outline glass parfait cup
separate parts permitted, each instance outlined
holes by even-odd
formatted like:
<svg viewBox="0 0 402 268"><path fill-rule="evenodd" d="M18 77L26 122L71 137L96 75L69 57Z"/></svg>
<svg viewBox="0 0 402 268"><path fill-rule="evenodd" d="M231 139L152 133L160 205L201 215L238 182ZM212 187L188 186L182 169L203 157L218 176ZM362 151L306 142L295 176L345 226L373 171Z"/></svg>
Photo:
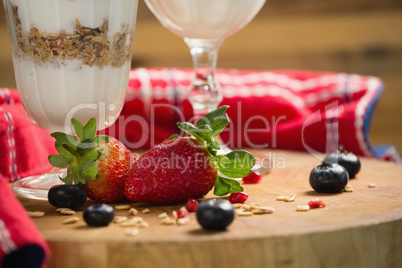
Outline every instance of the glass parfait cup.
<svg viewBox="0 0 402 268"><path fill-rule="evenodd" d="M74 135L71 121L72 117L85 124L90 118L96 118L98 131L108 127L117 120L124 103L131 65L132 50L137 10L138 0L12 0L3 0L10 40L17 87L22 104L30 120L39 127L55 132L59 131ZM66 169L55 169L48 173L21 179L15 182L13 188L17 195L35 199L47 199L47 192L51 186L62 183L58 176L62 176Z"/></svg>

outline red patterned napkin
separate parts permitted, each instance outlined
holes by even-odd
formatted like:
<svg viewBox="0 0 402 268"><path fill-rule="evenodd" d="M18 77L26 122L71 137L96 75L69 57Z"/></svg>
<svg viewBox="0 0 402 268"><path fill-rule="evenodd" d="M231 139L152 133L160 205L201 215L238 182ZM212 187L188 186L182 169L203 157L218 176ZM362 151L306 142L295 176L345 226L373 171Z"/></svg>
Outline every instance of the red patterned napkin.
<svg viewBox="0 0 402 268"><path fill-rule="evenodd" d="M27 267L45 267L47 258L50 252L48 246L23 207L15 197L10 186L8 184L0 175L0 267L6 268Z"/></svg>
<svg viewBox="0 0 402 268"><path fill-rule="evenodd" d="M218 70L218 79L222 88L224 100L220 103L231 106L227 111L231 119L229 126L220 136L228 147L245 147L283 149L305 151L312 153L325 153L334 151L340 146L359 155L400 162L399 154L393 146L374 147L370 145L368 137L375 106L383 89L383 82L375 77L368 77L351 74L324 72L296 71L256 71ZM186 69L137 69L131 71L126 104L117 123L105 132L120 138L131 148L147 148L159 143L177 131L176 121L192 120L192 107L186 100L186 92L192 76L192 70Z"/></svg>
<svg viewBox="0 0 402 268"><path fill-rule="evenodd" d="M12 90L0 88L0 169L0 174L9 181L13 181L33 174L38 174L49 170L50 168L47 157L50 153L56 153L52 139L49 131L41 129L33 124L28 118L20 101L16 90Z"/></svg>

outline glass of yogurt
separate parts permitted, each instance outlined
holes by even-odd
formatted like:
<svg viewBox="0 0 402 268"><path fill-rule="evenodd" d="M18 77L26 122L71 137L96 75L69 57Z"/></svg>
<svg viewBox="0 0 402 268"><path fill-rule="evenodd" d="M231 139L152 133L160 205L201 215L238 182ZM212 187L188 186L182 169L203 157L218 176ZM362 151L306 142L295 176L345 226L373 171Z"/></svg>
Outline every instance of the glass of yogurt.
<svg viewBox="0 0 402 268"><path fill-rule="evenodd" d="M132 47L137 12L138 0L3 0L4 7L11 44L13 62L19 96L27 114L32 122L40 127L54 132L60 131L72 134L71 118L75 118L84 124L92 117L96 118L98 130L106 128L116 121L124 103L131 65ZM61 183L59 176L63 170L54 170L46 174L24 178L14 183L14 189L17 194L25 197L37 199L47 199L48 189L53 185Z"/></svg>
<svg viewBox="0 0 402 268"><path fill-rule="evenodd" d="M215 72L217 61L218 51L224 40L242 28L250 22L264 5L265 0L193 0L189 1L177 0L145 0L148 7L162 24L165 27L175 34L184 39L185 43L189 46L193 59L194 75L188 96L197 117L217 108L222 99L222 94L218 83L215 77Z"/></svg>

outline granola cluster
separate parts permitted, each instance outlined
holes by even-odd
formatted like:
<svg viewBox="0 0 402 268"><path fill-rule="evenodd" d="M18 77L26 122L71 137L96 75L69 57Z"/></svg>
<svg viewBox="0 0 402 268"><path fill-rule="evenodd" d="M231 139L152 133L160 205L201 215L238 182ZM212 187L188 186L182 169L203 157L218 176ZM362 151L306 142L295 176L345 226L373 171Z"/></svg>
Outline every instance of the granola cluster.
<svg viewBox="0 0 402 268"><path fill-rule="evenodd" d="M23 32L17 6L13 6L13 22L19 51L17 51L19 56L28 56L36 63L40 64L55 60L60 60L60 61L77 59L82 60L85 65L94 66L101 66L111 65L114 67L120 67L130 60L131 46L126 44L131 44L132 41L128 25L122 25L123 31L114 34L112 41L107 36L109 21L105 19L101 27L93 28L82 26L77 19L74 33L69 33L62 31L55 33L40 32L37 28L31 28L27 34Z"/></svg>

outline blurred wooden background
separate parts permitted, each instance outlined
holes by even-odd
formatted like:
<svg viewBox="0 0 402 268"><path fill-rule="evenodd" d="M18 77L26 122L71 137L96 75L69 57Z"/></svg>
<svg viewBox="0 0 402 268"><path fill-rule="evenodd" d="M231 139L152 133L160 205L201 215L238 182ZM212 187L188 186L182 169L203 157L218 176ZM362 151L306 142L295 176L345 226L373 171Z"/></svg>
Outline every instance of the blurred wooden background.
<svg viewBox="0 0 402 268"><path fill-rule="evenodd" d="M324 0L268 0L263 9L251 23L239 32L227 39L221 48L218 63L218 68L257 69L300 69L342 72L378 76L385 82L385 90L377 107L371 131L370 140L373 145L386 144L393 144L402 152L402 0L340 0L336 1ZM144 2L140 0L135 38L133 67L191 67L191 59L188 49L182 40L162 27L146 6ZM4 12L0 10L0 86L14 88L15 84L7 32L5 27Z"/></svg>

